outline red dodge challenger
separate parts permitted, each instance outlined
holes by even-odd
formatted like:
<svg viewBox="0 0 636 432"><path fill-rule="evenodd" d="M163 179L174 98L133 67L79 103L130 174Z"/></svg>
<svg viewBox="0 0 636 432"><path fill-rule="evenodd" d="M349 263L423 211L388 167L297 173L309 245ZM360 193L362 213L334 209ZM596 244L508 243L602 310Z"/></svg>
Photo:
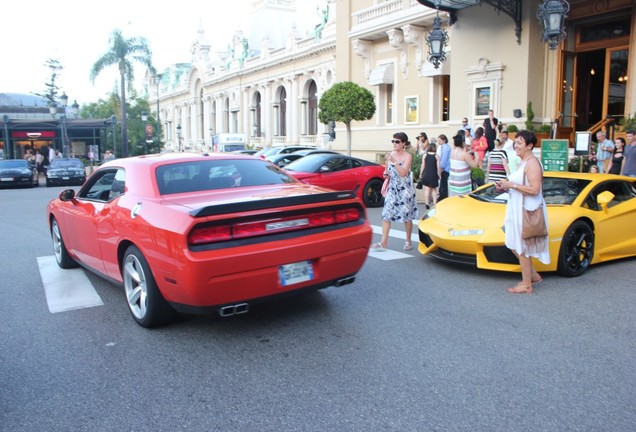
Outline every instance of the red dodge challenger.
<svg viewBox="0 0 636 432"><path fill-rule="evenodd" d="M238 154L189 154L179 153L145 156L113 160L102 165L76 193L73 189L65 190L47 205L47 214L56 260L60 267L69 268L80 265L123 287L132 316L140 326L151 327L169 322L177 313L208 313L217 310L223 317L246 312L254 300L298 290L350 284L366 259L372 234L362 202L351 192L333 190L301 183L267 161Z"/></svg>

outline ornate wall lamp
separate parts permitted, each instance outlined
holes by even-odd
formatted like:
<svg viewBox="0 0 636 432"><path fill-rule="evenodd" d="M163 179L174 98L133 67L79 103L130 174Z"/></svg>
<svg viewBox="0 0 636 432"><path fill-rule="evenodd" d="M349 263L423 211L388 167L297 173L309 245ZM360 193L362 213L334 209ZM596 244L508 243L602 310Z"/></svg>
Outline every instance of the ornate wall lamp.
<svg viewBox="0 0 636 432"><path fill-rule="evenodd" d="M560 42L565 39L566 35L565 26L565 21L570 8L569 3L565 0L546 0L538 6L537 17L540 23L543 27L542 37L542 41L547 42L550 50L555 50Z"/></svg>
<svg viewBox="0 0 636 432"><path fill-rule="evenodd" d="M441 20L439 16L439 0L435 0L434 2L437 14L434 19L432 28L425 38L429 48L429 53L428 60L436 69L439 68L440 63L446 61L446 56L445 47L448 41L448 35L446 31L441 28Z"/></svg>

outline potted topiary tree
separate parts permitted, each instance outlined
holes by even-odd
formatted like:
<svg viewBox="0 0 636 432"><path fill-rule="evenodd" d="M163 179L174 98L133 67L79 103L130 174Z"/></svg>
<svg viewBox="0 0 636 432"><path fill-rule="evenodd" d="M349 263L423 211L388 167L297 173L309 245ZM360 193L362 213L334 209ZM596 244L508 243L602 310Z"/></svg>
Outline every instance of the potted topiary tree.
<svg viewBox="0 0 636 432"><path fill-rule="evenodd" d="M533 121L535 116L533 110L531 101L530 100L527 104L526 117L525 126L526 124L526 130L530 131L534 131L534 125Z"/></svg>

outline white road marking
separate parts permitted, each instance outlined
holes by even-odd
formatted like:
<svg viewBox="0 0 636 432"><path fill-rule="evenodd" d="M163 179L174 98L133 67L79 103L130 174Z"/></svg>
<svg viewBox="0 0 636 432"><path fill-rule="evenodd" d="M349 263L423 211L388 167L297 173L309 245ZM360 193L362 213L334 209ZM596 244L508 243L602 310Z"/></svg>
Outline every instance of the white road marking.
<svg viewBox="0 0 636 432"><path fill-rule="evenodd" d="M61 269L57 264L54 256L37 257L39 270L44 287L48 306L50 312L55 313L98 306L102 306L104 303L81 268L75 269Z"/></svg>
<svg viewBox="0 0 636 432"><path fill-rule="evenodd" d="M368 253L368 256L386 261L407 258L413 258L413 256L408 254L388 249L382 252L374 251L370 249Z"/></svg>
<svg viewBox="0 0 636 432"><path fill-rule="evenodd" d="M393 250L387 248L385 251L379 252L369 249L368 256L386 261L407 258L413 258L414 255ZM397 230L392 227L389 233L389 237L405 240L405 231ZM412 237L413 247L413 251L417 252L417 248L419 243L417 240L417 224L414 220ZM374 234L382 235L382 227L380 226L371 225Z"/></svg>

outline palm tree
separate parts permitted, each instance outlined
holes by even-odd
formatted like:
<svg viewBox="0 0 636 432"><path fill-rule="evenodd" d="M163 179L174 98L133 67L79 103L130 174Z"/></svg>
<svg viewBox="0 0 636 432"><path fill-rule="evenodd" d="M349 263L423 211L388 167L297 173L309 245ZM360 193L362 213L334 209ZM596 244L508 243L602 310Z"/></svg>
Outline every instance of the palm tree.
<svg viewBox="0 0 636 432"><path fill-rule="evenodd" d="M128 83L129 92L133 88L134 76L132 59L143 64L147 67L153 76L155 73L155 69L152 64L152 52L148 45L148 41L142 37L124 38L120 29L115 29L111 34L109 42L110 46L109 51L100 57L92 67L90 77L93 82L100 72L109 66L117 65L120 72L121 112L122 157L128 157L128 151L126 101L126 80Z"/></svg>

